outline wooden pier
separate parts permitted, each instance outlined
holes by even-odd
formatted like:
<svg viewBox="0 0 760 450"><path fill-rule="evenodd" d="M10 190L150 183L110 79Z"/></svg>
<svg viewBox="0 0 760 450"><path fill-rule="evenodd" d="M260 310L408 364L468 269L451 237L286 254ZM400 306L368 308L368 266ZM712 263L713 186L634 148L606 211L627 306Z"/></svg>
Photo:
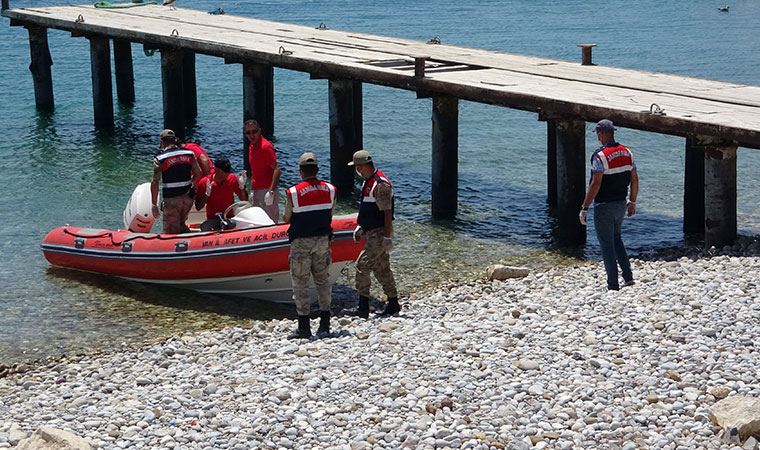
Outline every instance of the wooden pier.
<svg viewBox="0 0 760 450"><path fill-rule="evenodd" d="M241 65L244 100L242 119L257 118L267 136L274 132L273 67L308 72L315 79L329 79L328 90L332 181L341 188L352 187L353 175L346 163L362 144L362 82L414 91L419 98L432 98L432 214L439 219L456 215L457 205L459 99L534 112L547 124L547 163L548 199L559 219L560 241L565 244L585 243L586 230L576 219L586 186L585 122L608 118L619 126L685 137L684 232L704 233L706 246L730 244L736 237L736 147L760 148L760 87L592 65L590 44L582 44L582 62L562 61L445 45L436 40L423 42L303 26L154 5L113 9L79 6L10 9L7 0L3 0L3 16L11 18L11 25L28 28L36 104L41 110L53 110L54 104L47 29L63 30L90 40L95 126L113 127L113 101L110 60L110 41L113 46L118 101L135 102L131 49L132 42L161 52L165 126L181 134L197 115L195 55L199 53L223 58L225 63Z"/></svg>

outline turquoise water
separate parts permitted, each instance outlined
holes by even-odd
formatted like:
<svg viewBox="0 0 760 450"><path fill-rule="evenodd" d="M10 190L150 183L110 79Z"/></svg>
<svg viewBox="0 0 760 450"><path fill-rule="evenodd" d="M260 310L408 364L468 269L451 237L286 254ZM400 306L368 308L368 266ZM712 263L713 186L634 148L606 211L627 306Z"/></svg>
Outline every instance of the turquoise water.
<svg viewBox="0 0 760 450"><path fill-rule="evenodd" d="M5 196L0 197L0 254L3 266L0 276L0 364L150 337L261 318L292 315L292 311L262 303L202 295L50 269L38 247L47 230L65 223L111 228L120 226L122 210L134 186L150 178L150 161L162 123L160 56L146 57L139 46L134 47L137 104L130 108L116 106L116 131L111 137L93 131L88 41L60 31L49 31L57 111L49 117L35 113L26 30L0 25L0 122ZM576 61L580 59L579 42L595 42L594 63L760 85L760 4L752 1L731 2L730 14L717 11L722 2L594 1L483 1L467 3L449 0L408 2L310 1L226 2L185 0L183 5L206 11L222 7L230 14L315 26L324 21L330 28L424 40L436 36L451 44ZM479 269L507 257L551 258L552 243L545 201L545 126L534 114L465 102L460 107L459 217L452 222L432 223L430 216L430 100L417 100L412 92L364 85L364 143L396 185L398 236L393 260L403 290L407 291ZM625 238L633 252L681 244L683 139L623 129L618 138L635 151L641 179L640 215L626 223ZM305 150L315 151L326 163L329 150L326 80L310 80L308 74L275 70L275 135L285 183L294 182L297 156ZM241 68L211 57L198 56L199 116L193 134L213 155L227 155L241 168L240 125L242 114ZM738 220L742 234L760 234L760 150L739 149ZM68 4L63 1L11 1L13 7ZM590 234L585 256L598 259L596 241ZM588 152L597 144L588 133Z"/></svg>

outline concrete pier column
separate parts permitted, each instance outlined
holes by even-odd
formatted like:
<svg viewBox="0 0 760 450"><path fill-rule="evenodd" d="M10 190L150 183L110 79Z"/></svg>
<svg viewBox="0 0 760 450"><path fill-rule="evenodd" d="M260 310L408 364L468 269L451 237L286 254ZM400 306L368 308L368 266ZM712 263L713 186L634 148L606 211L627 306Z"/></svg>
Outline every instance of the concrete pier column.
<svg viewBox="0 0 760 450"><path fill-rule="evenodd" d="M186 124L192 124L195 120L197 116L197 100L196 77L196 55L194 51L184 50L182 57L182 88L184 101L185 121Z"/></svg>
<svg viewBox="0 0 760 450"><path fill-rule="evenodd" d="M94 121L96 128L111 128L114 124L112 79L111 64L110 39L106 36L93 35L88 37L90 44L91 68L93 92Z"/></svg>
<svg viewBox="0 0 760 450"><path fill-rule="evenodd" d="M578 216L585 194L586 185L585 174L585 122L577 119L564 119L556 121L556 147L557 175L556 179L557 201L557 217L558 221L557 240L561 246L572 246L585 244L586 238L586 227L580 224Z"/></svg>
<svg viewBox="0 0 760 450"><path fill-rule="evenodd" d="M705 195L704 199L705 205L705 247L714 246L718 247L733 243L737 234L737 216L736 212L737 200L737 143L715 140L711 142L705 142L704 155L705 155L704 168Z"/></svg>
<svg viewBox="0 0 760 450"><path fill-rule="evenodd" d="M685 144L685 163L684 186L683 209L683 232L686 234L703 234L705 230L705 148L703 140L698 136L687 136Z"/></svg>
<svg viewBox="0 0 760 450"><path fill-rule="evenodd" d="M547 203L551 210L557 206L557 148L556 127L556 123L553 119L546 120L547 128Z"/></svg>
<svg viewBox="0 0 760 450"><path fill-rule="evenodd" d="M185 109L183 79L183 62L184 56L182 51L178 49L168 48L161 48L161 55L162 84L163 96L163 110L164 128L172 129L178 137L184 138L185 134Z"/></svg>
<svg viewBox="0 0 760 450"><path fill-rule="evenodd" d="M113 38L114 67L117 91L117 97L119 102L125 104L130 104L134 102L135 98L133 63L131 42L125 39Z"/></svg>
<svg viewBox="0 0 760 450"><path fill-rule="evenodd" d="M458 111L459 99L451 96L433 96L432 119L432 217L437 219L456 217L458 202Z"/></svg>
<svg viewBox="0 0 760 450"><path fill-rule="evenodd" d="M54 99L51 68L53 64L49 49L48 43L47 28L32 26L27 26L29 38L31 62L29 68L32 74L34 86L36 108L41 111L49 112L54 110Z"/></svg>
<svg viewBox="0 0 760 450"><path fill-rule="evenodd" d="M356 121L363 121L362 112L357 103L356 96L361 94L361 83L350 80L340 79L329 79L328 84L329 110L331 181L340 191L347 192L353 191L354 181L354 169L346 164L351 161L354 152L361 149L361 125L357 125Z"/></svg>
<svg viewBox="0 0 760 450"><path fill-rule="evenodd" d="M274 125L274 116L273 69L272 65L253 63L243 63L243 74L244 120L255 119L261 127L263 135L268 138L273 137Z"/></svg>

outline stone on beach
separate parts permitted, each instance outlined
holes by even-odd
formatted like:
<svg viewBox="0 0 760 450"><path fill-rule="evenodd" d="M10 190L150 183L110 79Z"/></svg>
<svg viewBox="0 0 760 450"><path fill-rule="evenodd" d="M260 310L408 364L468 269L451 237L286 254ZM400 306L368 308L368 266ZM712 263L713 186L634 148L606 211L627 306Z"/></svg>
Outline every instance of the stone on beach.
<svg viewBox="0 0 760 450"><path fill-rule="evenodd" d="M747 397L743 396L732 396L719 401L710 408L710 413L709 418L714 424L722 428L726 433L731 434L733 430L738 430L739 440L743 441L747 439L751 436L760 436L760 398Z"/></svg>
<svg viewBox="0 0 760 450"><path fill-rule="evenodd" d="M29 437L19 442L15 450L90 450L93 446L86 440L66 431L47 427L42 427L37 430Z"/></svg>
<svg viewBox="0 0 760 450"><path fill-rule="evenodd" d="M521 267L506 266L497 264L488 267L486 274L488 280L503 280L515 278L522 278L528 276L529 273L529 269Z"/></svg>

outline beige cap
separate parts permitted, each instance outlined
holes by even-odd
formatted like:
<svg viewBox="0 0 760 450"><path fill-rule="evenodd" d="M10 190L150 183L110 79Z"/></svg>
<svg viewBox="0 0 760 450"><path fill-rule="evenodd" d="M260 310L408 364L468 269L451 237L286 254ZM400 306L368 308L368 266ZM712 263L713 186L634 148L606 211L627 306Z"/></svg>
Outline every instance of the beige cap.
<svg viewBox="0 0 760 450"><path fill-rule="evenodd" d="M353 160L347 164L348 166L352 166L360 164L367 164L373 162L372 157L368 151L364 150L359 150L353 154Z"/></svg>
<svg viewBox="0 0 760 450"><path fill-rule="evenodd" d="M318 164L317 158L315 154L311 152L306 152L299 156L299 166L307 166L312 165L317 166Z"/></svg>
<svg viewBox="0 0 760 450"><path fill-rule="evenodd" d="M174 131L170 129L165 129L160 132L160 138L162 139L171 138L175 138L176 136Z"/></svg>

